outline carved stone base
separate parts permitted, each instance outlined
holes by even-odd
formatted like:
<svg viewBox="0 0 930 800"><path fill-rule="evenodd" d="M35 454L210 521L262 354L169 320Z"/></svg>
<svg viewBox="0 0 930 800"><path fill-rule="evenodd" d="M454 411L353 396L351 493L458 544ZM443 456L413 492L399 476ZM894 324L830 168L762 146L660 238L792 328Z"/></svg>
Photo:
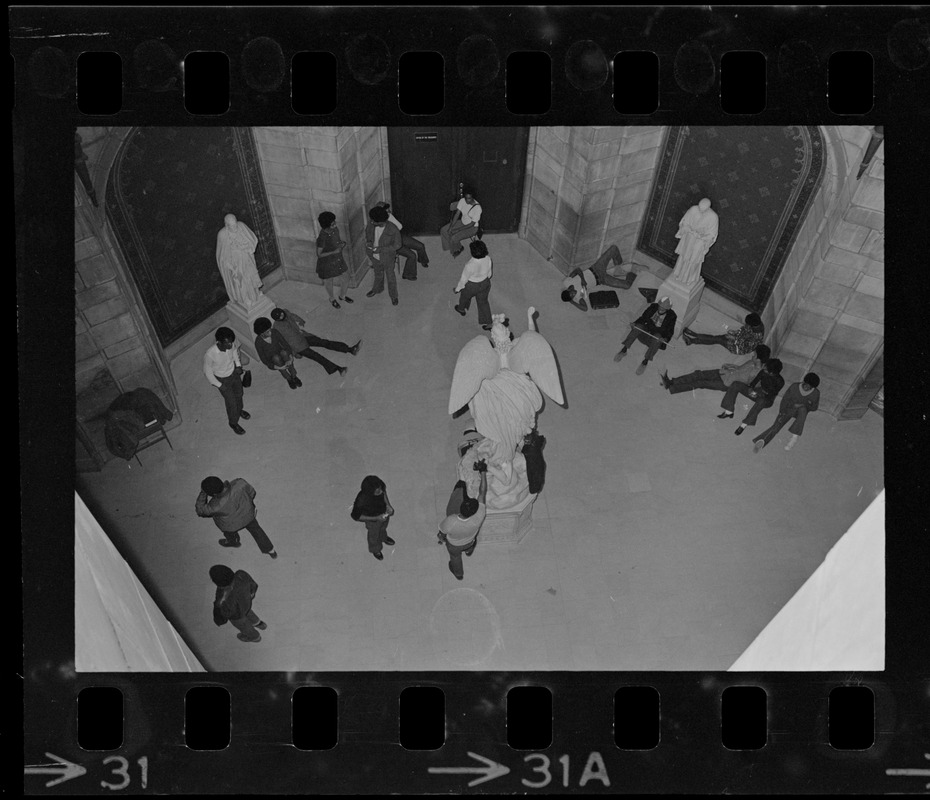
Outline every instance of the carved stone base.
<svg viewBox="0 0 930 800"><path fill-rule="evenodd" d="M532 509L537 495L530 494L521 502L507 509L497 510L488 509L485 521L482 526L479 539L483 544L494 543L501 543L514 544L519 543L532 527Z"/></svg>
<svg viewBox="0 0 930 800"><path fill-rule="evenodd" d="M270 313L275 307L275 303L260 292L258 302L248 310L242 307L238 302L230 300L225 306L229 317L229 325L236 334L238 344L252 357L257 359L257 354L254 347L255 334L253 328L254 321L260 317L270 317Z"/></svg>
<svg viewBox="0 0 930 800"><path fill-rule="evenodd" d="M699 278L695 283L689 286L682 283L671 276L660 285L657 295L657 299L668 296L676 313L677 319L673 338L678 338L683 328L689 326L696 317L700 308L700 302L705 283L703 278Z"/></svg>

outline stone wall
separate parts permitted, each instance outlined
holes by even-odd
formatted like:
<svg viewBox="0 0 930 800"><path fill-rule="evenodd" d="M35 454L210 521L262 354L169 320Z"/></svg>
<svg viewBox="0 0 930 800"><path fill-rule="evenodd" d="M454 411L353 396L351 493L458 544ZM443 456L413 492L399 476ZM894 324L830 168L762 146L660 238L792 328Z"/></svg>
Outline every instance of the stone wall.
<svg viewBox="0 0 930 800"><path fill-rule="evenodd" d="M870 137L870 130L863 126L825 127L828 153L827 173L763 314L774 350L785 363L786 381L798 380L809 370L821 376L821 410L838 418L883 352L884 326L884 146L880 146L866 172L857 180L856 175Z"/></svg>
<svg viewBox="0 0 930 800"><path fill-rule="evenodd" d="M575 267L589 265L609 244L617 244L627 263L631 260L657 164L662 135L661 127L607 126L546 126L532 129L527 160L527 175L521 236L565 274Z"/></svg>
<svg viewBox="0 0 930 800"><path fill-rule="evenodd" d="M370 205L388 196L388 161L385 129L373 127L286 127L257 127L253 129L278 239L286 279L320 283L316 273L316 239L319 232L317 217L324 210L335 214L344 239L348 242L344 255L356 286L368 268L364 252L364 227Z"/></svg>

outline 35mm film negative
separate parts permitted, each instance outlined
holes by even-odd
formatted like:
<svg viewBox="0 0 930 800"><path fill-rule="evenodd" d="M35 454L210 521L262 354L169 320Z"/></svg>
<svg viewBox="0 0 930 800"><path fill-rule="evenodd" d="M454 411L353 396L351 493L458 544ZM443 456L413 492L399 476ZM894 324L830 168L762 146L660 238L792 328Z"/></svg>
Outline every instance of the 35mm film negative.
<svg viewBox="0 0 930 800"><path fill-rule="evenodd" d="M83 490L116 472L76 478L75 466L104 423L83 405L107 374L118 392L152 385L128 379L139 364L177 358L214 328L227 298L199 316L188 307L213 303L209 282L160 302L144 229L115 203L110 174L144 175L145 159L203 133L205 161L219 131L230 139L248 221L260 241L257 269L263 279L287 263L293 276L316 258L316 212L347 193L341 162L285 164L280 178L268 178L267 149L287 163L285 143L270 140L272 129L357 145L358 131L375 130L391 174L343 205L345 234L361 231L375 201L390 199L393 211L415 207L417 191L396 160L402 146L443 146L458 159L486 132L516 131L510 144L525 160L544 136L571 162L570 136L586 132L617 169L601 177L592 159L580 190L566 178L551 195L587 197L638 277L619 308L587 316L619 342L631 313L673 265L675 241L652 199L694 191L668 158L639 190L615 181L634 138L686 157L692 131L725 139L728 130L774 131L798 151L798 185L838 170L819 146L850 161L845 203L864 179L890 188L889 212L866 208L855 221L809 246L837 249L833 286L858 269L881 294L862 301L868 329L884 351L884 238L908 280L892 284L897 353L911 367L888 372L894 397L923 397L918 353L922 247L928 229L926 87L930 59L930 20L921 8L357 8L12 8L10 18L14 79L13 135L18 311L24 615L24 790L27 794L330 793L924 792L930 784L925 525L920 507L922 403L903 404L887 417L884 670L726 672L726 666L693 672L672 656L656 670L638 667L618 636L609 648L570 633L583 619L558 622L577 650L559 660L560 646L527 646L548 659L452 660L434 671L426 660L401 663L368 650L339 662L288 660L238 671L233 626L221 629L229 644L188 643L178 608L163 609L202 672L82 672L74 641L87 607L76 601L81 567L74 488L129 563L142 539L172 547L156 527L108 531L108 521L150 513L132 506L147 475L191 468L174 428L138 461L139 470L112 478L113 508ZM536 175L518 160L508 207L504 185L478 187L487 212L484 243L503 232L519 244L532 240L533 188L560 165L552 156ZM764 311L801 232L785 228L785 254L764 250L755 280L744 287L705 267L706 281L729 307ZM553 214L548 260L564 271L596 260L583 216L565 202ZM284 176L291 166L314 176L313 236L282 228L282 208L306 199ZM222 552L208 536L212 563L241 563L259 582L256 605L274 589L274 567L250 546ZM540 584L542 594L521 596L506 636L528 621L534 637L545 634L539 610L557 590ZM145 206L160 181L126 180L153 217L188 202L177 194ZM228 470L269 468L251 430L251 456L227 460ZM301 627L305 603L285 625L269 616L265 643ZM322 586L327 568L325 548L297 566ZM444 582L430 601L457 591L439 544L431 541ZM88 218L107 230L96 251L77 233ZM399 452L418 452L422 430L394 431ZM557 226L575 225L578 249L560 256ZM148 328L111 341L104 337L141 313ZM625 208L595 209L598 191L631 197ZM425 469L442 510L449 487L433 465ZM460 269L434 260L416 288ZM133 582L160 602L164 586L144 572ZM646 495L645 473L632 468L626 497ZM202 569L203 615L208 624L214 588ZM499 162L505 146L496 138L475 161ZM210 409L176 408L185 421L218 413L213 394ZM466 195L455 171L426 176ZM668 548L685 548L689 521L683 516ZM617 568L606 590L641 586ZM359 257L350 269L357 307L363 295ZM829 494L833 476L810 477L812 493ZM452 420L459 459L473 443ZM543 308L538 331L553 342L553 317ZM142 653L147 643L119 630L114 637ZM106 273L109 248L119 252L120 275ZM324 295L311 266L302 289ZM797 216L817 215L799 189ZM630 264L633 251L652 253L655 262ZM514 299L514 333L528 328ZM537 533L559 535L538 512ZM784 496L802 519L806 499ZM333 448L310 457L341 464ZM760 168L780 175L777 152ZM327 629L319 635L348 642L345 631ZM194 574L179 554L177 575ZM182 253L184 235L165 233ZM256 381L270 380L256 357ZM269 202L267 185L286 187ZM480 549L464 569L479 570ZM824 372L823 396L837 374ZM365 251L363 234L346 245ZM125 297L106 294L121 280ZM618 444L617 459L636 460Z"/></svg>

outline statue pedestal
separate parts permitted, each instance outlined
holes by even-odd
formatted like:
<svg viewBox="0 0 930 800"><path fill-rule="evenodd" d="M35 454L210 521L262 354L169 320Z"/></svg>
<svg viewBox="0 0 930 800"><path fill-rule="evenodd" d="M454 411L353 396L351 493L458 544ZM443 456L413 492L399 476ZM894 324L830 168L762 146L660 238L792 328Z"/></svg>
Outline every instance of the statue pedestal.
<svg viewBox="0 0 930 800"><path fill-rule="evenodd" d="M275 307L275 303L259 292L259 298L257 303L247 310L236 301L230 300L226 305L230 326L236 334L238 344L252 357L257 359L254 343L255 336L253 328L254 321L260 317L270 317L270 313Z"/></svg>
<svg viewBox="0 0 930 800"><path fill-rule="evenodd" d="M675 329L674 338L678 338L683 328L689 326L696 317L700 307L700 301L705 284L703 278L699 278L693 285L685 285L671 276L660 285L656 296L658 300L665 295L669 297L677 317Z"/></svg>
<svg viewBox="0 0 930 800"><path fill-rule="evenodd" d="M501 543L514 544L519 543L532 527L532 509L537 495L529 494L523 501L509 508L498 510L488 509L486 518L482 526L479 539L482 544L494 543Z"/></svg>

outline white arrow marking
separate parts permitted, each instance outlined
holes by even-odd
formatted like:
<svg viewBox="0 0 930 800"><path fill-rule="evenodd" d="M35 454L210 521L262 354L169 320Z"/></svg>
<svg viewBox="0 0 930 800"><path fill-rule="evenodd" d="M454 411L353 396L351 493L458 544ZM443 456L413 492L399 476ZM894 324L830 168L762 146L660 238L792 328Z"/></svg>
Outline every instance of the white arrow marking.
<svg viewBox="0 0 930 800"><path fill-rule="evenodd" d="M510 768L470 751L466 754L486 765L479 767L429 767L427 772L434 773L457 774L478 774L482 776L467 783L469 787L509 774Z"/></svg>
<svg viewBox="0 0 930 800"><path fill-rule="evenodd" d="M48 752L45 752L46 757L51 759L57 763L46 765L24 766L24 774L52 774L61 776L46 783L46 787L50 787L58 784L86 774L86 769L65 759Z"/></svg>

